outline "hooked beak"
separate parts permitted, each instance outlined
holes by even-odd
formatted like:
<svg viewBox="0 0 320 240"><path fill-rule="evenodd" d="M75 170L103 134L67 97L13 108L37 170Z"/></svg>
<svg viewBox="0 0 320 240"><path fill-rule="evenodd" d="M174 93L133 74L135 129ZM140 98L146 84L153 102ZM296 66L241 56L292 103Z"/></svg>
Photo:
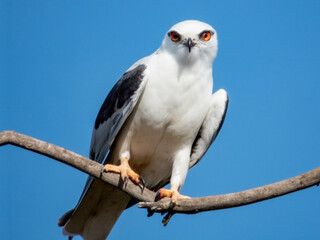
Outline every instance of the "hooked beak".
<svg viewBox="0 0 320 240"><path fill-rule="evenodd" d="M188 46L189 54L191 52L191 48L196 45L192 40L193 39L189 38L188 39L184 44L187 48Z"/></svg>

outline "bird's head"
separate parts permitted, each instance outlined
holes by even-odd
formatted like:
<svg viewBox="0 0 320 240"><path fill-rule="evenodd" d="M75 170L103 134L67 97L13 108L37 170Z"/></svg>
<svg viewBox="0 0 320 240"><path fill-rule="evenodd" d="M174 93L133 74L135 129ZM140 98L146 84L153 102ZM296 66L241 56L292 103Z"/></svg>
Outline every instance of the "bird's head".
<svg viewBox="0 0 320 240"><path fill-rule="evenodd" d="M176 24L168 31L161 45L161 49L169 52L179 61L191 62L200 60L212 64L216 56L218 47L217 34L215 30L209 25L203 22L198 21L194 20L188 20Z"/></svg>

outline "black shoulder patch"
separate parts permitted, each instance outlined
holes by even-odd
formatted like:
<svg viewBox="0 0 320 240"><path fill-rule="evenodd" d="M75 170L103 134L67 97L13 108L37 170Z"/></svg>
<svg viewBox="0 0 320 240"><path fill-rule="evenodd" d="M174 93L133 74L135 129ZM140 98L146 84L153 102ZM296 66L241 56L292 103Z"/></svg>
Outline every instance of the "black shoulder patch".
<svg viewBox="0 0 320 240"><path fill-rule="evenodd" d="M124 74L112 89L106 98L99 111L97 118L95 122L95 130L106 120L111 117L113 113L117 110L121 108L129 102L131 98L139 87L143 77L143 73L146 69L146 65L142 64Z"/></svg>

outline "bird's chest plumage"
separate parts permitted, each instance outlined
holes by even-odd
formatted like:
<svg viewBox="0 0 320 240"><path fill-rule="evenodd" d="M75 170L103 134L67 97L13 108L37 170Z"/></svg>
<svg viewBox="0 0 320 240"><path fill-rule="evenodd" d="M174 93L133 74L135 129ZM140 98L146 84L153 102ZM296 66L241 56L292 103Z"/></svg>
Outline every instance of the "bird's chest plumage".
<svg viewBox="0 0 320 240"><path fill-rule="evenodd" d="M208 109L208 106L211 93L211 85L210 80L204 79L196 74L184 72L179 74L175 73L166 73L160 74L148 81L145 90L139 103L139 106L137 123L140 124L142 128L152 128L171 129L173 135L184 135L188 133L191 127L197 128L202 122L204 115Z"/></svg>
<svg viewBox="0 0 320 240"><path fill-rule="evenodd" d="M167 67L167 71L157 72L147 72L145 76L150 76L144 91L137 105L136 109L131 116L132 120L130 127L131 134L130 145L131 161L134 167L143 175L143 172L148 172L148 177L144 176L147 182L154 182L153 186L163 178L161 174L166 173L170 174L175 155L182 149L191 150L192 144L196 136L208 110L212 88L211 72L206 75L199 74L199 71L174 71ZM149 181L149 176L153 177Z"/></svg>

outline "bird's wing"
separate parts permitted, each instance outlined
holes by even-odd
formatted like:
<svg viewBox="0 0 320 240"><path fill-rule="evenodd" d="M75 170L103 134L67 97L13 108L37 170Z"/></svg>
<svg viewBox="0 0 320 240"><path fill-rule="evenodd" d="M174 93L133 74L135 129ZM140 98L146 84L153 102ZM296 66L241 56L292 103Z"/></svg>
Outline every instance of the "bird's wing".
<svg viewBox="0 0 320 240"><path fill-rule="evenodd" d="M140 97L146 84L146 78L144 78L144 72L147 67L145 64L140 64L135 67L131 67L120 79L108 94L98 113L93 130L90 149L90 159L94 160L100 163L104 161L109 150L113 142L124 123L132 111ZM90 186L93 180L93 176L89 176L87 180L82 195L81 193L80 201L86 193Z"/></svg>
<svg viewBox="0 0 320 240"><path fill-rule="evenodd" d="M189 168L191 168L198 163L206 152L217 136L223 124L226 114L228 106L228 96L225 90L221 89L212 95L211 104L210 108L207 114L195 140L193 144L191 154Z"/></svg>
<svg viewBox="0 0 320 240"><path fill-rule="evenodd" d="M98 114L93 131L90 152L90 158L100 163L103 162L113 142L124 123L132 111L140 97L146 85L146 79L144 76L145 69L148 67L144 64L136 64L126 72L112 89L104 102ZM115 192L114 188L107 192L106 186L102 187L98 184L98 180L94 180L93 176L89 176L79 201L74 210L70 210L59 219L58 226L65 226L64 230L66 233L83 234L88 223L86 220L91 214L90 209L96 207L93 200L95 195L99 196L101 198L105 195L110 195L110 192ZM112 212L112 216L120 215L126 204L122 210L113 209L109 210L117 213ZM118 217L116 217L110 220L111 228ZM109 197L112 199L116 198L114 193L114 197ZM107 212L103 215L107 215L111 212ZM125 197L121 197L123 200Z"/></svg>
<svg viewBox="0 0 320 240"><path fill-rule="evenodd" d="M146 68L146 64L142 64L126 72L112 89L103 103L96 119L92 135L90 151L90 158L100 163L104 161L106 155L119 131L135 106L143 91L146 82L143 74Z"/></svg>

